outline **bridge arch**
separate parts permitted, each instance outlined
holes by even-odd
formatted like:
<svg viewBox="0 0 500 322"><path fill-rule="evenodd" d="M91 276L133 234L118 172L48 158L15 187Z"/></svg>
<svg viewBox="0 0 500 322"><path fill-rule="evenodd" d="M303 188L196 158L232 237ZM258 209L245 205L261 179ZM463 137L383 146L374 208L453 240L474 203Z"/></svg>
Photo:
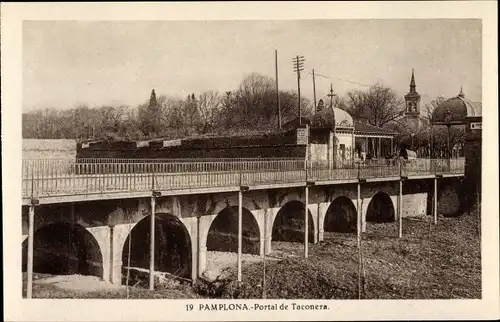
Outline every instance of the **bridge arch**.
<svg viewBox="0 0 500 322"><path fill-rule="evenodd" d="M237 252L238 248L238 206L227 206L218 213L211 223L208 230L206 245L208 251L214 251ZM260 229L257 221L253 213L245 207L242 207L242 253L259 254L260 250Z"/></svg>
<svg viewBox="0 0 500 322"><path fill-rule="evenodd" d="M356 232L357 228L357 213L356 208L351 199L345 196L339 196L331 203L326 212L324 218L323 226L325 232L336 232L349 233Z"/></svg>
<svg viewBox="0 0 500 322"><path fill-rule="evenodd" d="M396 218L395 209L392 198L385 192L379 191L372 197L368 205L366 212L366 222L384 223L389 222L394 222Z"/></svg>
<svg viewBox="0 0 500 322"><path fill-rule="evenodd" d="M33 272L61 275L81 274L79 275L91 275L103 278L103 258L100 246L92 234L85 228L80 225L63 222L53 222L37 229L34 233L33 246ZM23 271L27 271L27 245L28 241L26 238L22 245L22 267Z"/></svg>
<svg viewBox="0 0 500 322"><path fill-rule="evenodd" d="M304 219L305 206L303 202L297 200L293 200L284 204L277 213L274 219L272 227L272 240L275 241L304 242L304 228L305 224ZM308 230L309 232L308 237L310 243L314 242L314 221L310 210L308 208Z"/></svg>
<svg viewBox="0 0 500 322"><path fill-rule="evenodd" d="M438 213L446 217L450 217L459 216L462 212L463 202L459 192L456 185L448 183L443 186L443 187L439 189L438 194L438 203L437 207Z"/></svg>
<svg viewBox="0 0 500 322"><path fill-rule="evenodd" d="M190 235L183 222L173 215L166 213L156 213L155 218L155 271L168 273L185 278L191 278L192 256L192 245ZM139 221L130 231L123 245L122 256L123 277L127 276L127 267L132 267L145 270L149 270L150 253L150 235L151 215L148 215Z"/></svg>

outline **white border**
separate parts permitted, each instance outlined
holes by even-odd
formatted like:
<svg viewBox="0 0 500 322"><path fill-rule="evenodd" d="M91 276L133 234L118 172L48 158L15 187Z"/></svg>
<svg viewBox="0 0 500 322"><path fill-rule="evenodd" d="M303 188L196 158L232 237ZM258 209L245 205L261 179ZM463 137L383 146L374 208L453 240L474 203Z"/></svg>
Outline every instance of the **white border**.
<svg viewBox="0 0 500 322"><path fill-rule="evenodd" d="M499 247L498 230L499 224L498 201L498 129L497 124L498 84L497 3L493 1L445 2L338 2L322 3L311 2L223 3L93 3L89 4L77 3L1 3L2 132L4 271L4 314L6 320L90 321L203 320L322 320L455 319L499 318L499 276L498 261ZM207 303L207 300L21 300L20 253L21 238L20 211L20 162L21 154L22 71L21 66L22 42L22 20L277 20L300 19L379 19L480 18L483 22L483 170L483 194L482 252L483 300L346 300L326 301L331 308L329 311L302 311L246 312L185 312L185 303ZM280 303L284 301L264 301L270 303Z"/></svg>

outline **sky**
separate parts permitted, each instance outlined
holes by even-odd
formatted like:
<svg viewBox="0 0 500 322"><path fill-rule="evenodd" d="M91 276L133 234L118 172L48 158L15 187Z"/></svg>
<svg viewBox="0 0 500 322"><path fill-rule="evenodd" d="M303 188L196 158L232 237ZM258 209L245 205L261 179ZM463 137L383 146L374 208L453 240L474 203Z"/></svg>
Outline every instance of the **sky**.
<svg viewBox="0 0 500 322"><path fill-rule="evenodd" d="M148 100L152 89L159 95L186 97L188 93L199 93L209 90L224 91L235 90L245 76L254 71L275 78L274 50L278 50L279 86L281 90L297 90L297 80L291 60L297 55L305 56L304 70L301 76L301 94L313 100L312 68L315 70L317 99L324 98L332 85L335 92L342 96L352 89L364 90L377 83L390 87L402 96L408 92L412 69L414 69L417 88L424 104L441 95L447 97L457 96L462 86L467 99L481 101L482 53L481 20L443 19L426 20L406 19L402 20L295 20L271 21L23 21L23 112L46 108L67 109L83 104L90 106L115 105L135 106Z"/></svg>

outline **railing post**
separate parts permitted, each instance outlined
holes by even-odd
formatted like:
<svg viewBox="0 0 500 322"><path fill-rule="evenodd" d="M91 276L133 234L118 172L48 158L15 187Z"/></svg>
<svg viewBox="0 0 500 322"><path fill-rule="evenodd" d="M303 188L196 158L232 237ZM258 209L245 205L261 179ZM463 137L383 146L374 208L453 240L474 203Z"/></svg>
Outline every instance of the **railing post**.
<svg viewBox="0 0 500 322"><path fill-rule="evenodd" d="M32 168L31 175L31 196L33 199L34 193L34 168Z"/></svg>
<svg viewBox="0 0 500 322"><path fill-rule="evenodd" d="M242 175L243 167L243 163L240 163L238 167L239 169L239 185L241 188L242 184Z"/></svg>
<svg viewBox="0 0 500 322"><path fill-rule="evenodd" d="M153 169L151 169L152 177L151 190L154 191L155 187L155 178L154 163L151 168Z"/></svg>

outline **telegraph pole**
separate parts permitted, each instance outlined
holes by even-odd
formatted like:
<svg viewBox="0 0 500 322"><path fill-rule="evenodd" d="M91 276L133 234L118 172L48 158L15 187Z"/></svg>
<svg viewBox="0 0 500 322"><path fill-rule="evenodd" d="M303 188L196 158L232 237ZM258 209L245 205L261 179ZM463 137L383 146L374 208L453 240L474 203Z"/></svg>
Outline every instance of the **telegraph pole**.
<svg viewBox="0 0 500 322"><path fill-rule="evenodd" d="M275 68L276 86L276 98L277 102L278 116L279 128L281 131L282 127L281 113L279 97L278 76L278 63L277 50L275 50Z"/></svg>
<svg viewBox="0 0 500 322"><path fill-rule="evenodd" d="M317 107L316 98L315 81L315 74L314 69L312 69L313 83L313 88L314 104L314 112L315 112Z"/></svg>
<svg viewBox="0 0 500 322"><path fill-rule="evenodd" d="M300 96L300 73L304 68L304 56L301 56L297 55L293 60L294 66L294 70L297 74L298 95L298 105L299 121L299 125L303 124L302 123L301 116Z"/></svg>

